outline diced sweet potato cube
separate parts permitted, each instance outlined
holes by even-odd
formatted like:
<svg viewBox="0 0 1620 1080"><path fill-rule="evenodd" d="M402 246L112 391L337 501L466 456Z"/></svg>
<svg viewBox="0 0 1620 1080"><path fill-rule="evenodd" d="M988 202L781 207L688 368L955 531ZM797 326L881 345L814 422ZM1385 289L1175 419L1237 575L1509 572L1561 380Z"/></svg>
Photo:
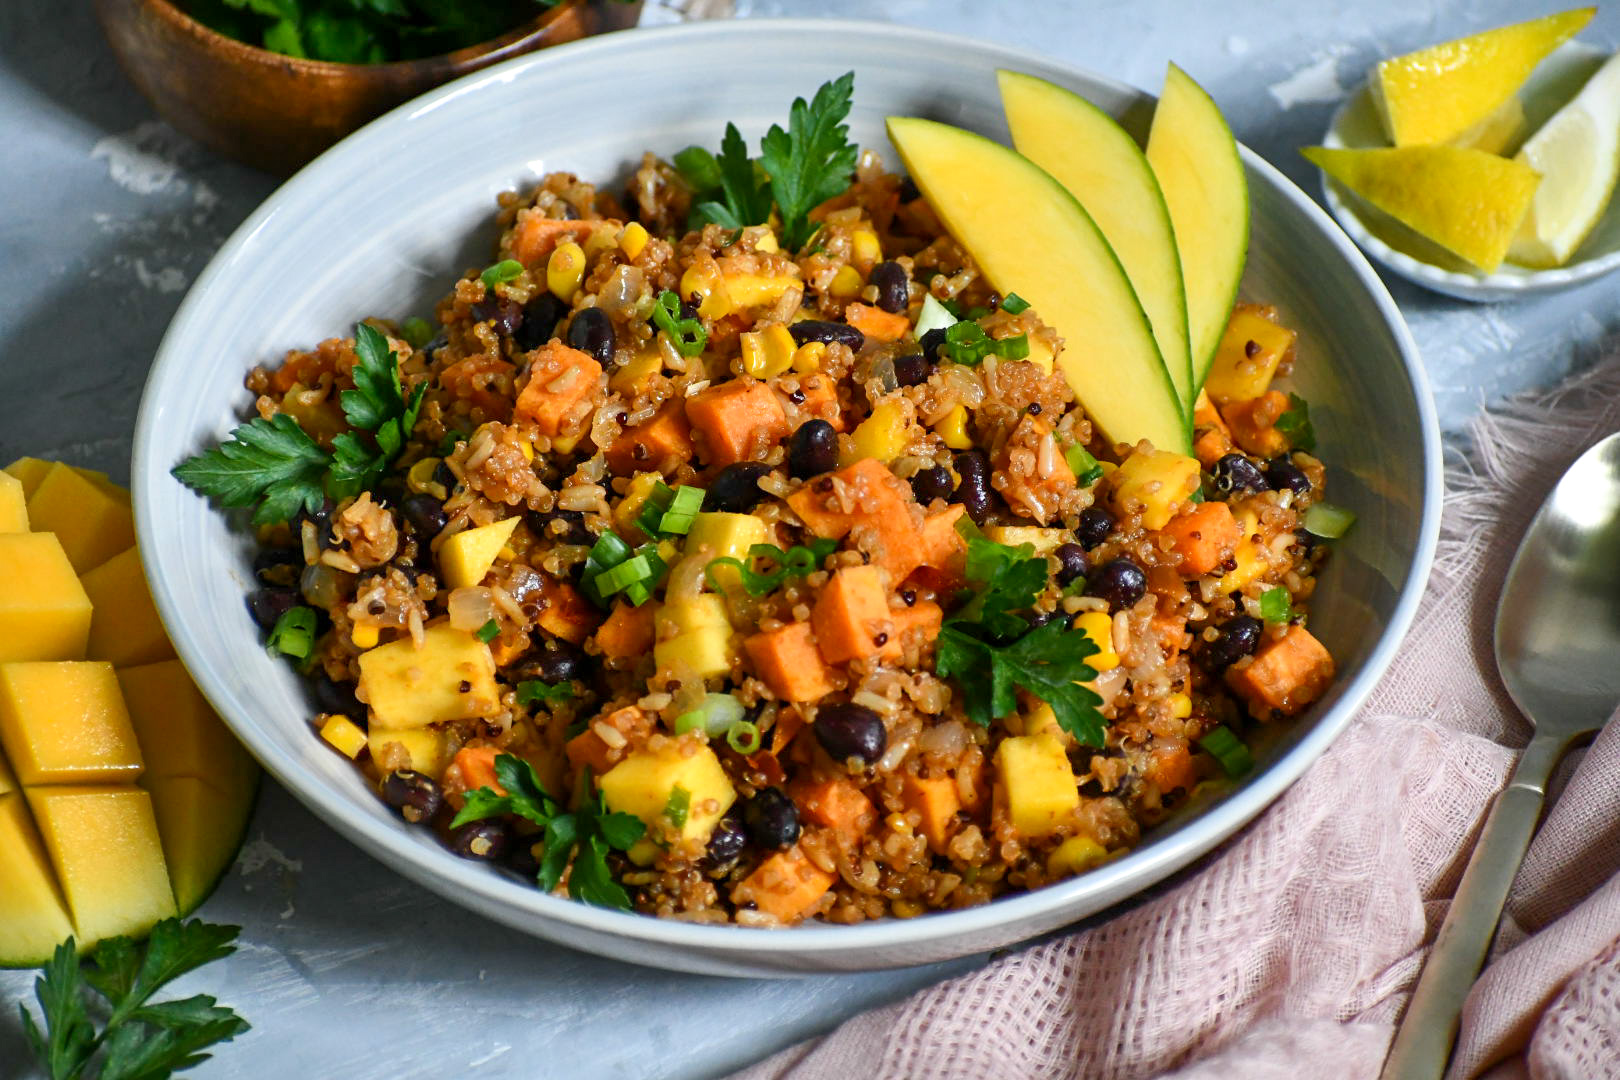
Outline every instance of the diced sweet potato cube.
<svg viewBox="0 0 1620 1080"><path fill-rule="evenodd" d="M1150 753L1145 778L1156 785L1162 795L1177 790L1190 791L1197 782L1197 774L1193 759L1187 746L1177 746L1155 747Z"/></svg>
<svg viewBox="0 0 1620 1080"><path fill-rule="evenodd" d="M814 702L832 691L831 673L816 646L810 624L806 622L788 624L773 631L757 633L745 639L744 647L757 673L778 698L795 702Z"/></svg>
<svg viewBox="0 0 1620 1080"><path fill-rule="evenodd" d="M1215 428L1208 428L1198 432L1193 443L1194 455L1206 469L1211 468L1224 456L1234 451L1235 446L1224 432Z"/></svg>
<svg viewBox="0 0 1620 1080"><path fill-rule="evenodd" d="M1270 457L1283 453L1288 449L1288 440L1275 426L1276 422L1289 407L1288 397L1279 391L1269 391L1259 397L1226 405L1220 413L1229 425L1234 440L1244 451L1257 456Z"/></svg>
<svg viewBox="0 0 1620 1080"><path fill-rule="evenodd" d="M888 637L877 654L884 659L894 660L902 657L907 634L920 630L923 640L930 640L936 636L942 623L942 611L938 604L924 600L919 600L911 606L892 609L887 613L891 628L888 632Z"/></svg>
<svg viewBox="0 0 1620 1080"><path fill-rule="evenodd" d="M512 237L512 255L527 267L541 266L559 244L571 240L582 243L600 223L587 220L567 220L547 218L537 211L531 210L521 215Z"/></svg>
<svg viewBox="0 0 1620 1080"><path fill-rule="evenodd" d="M738 904L752 903L757 910L771 915L785 923L795 922L811 911L835 882L836 877L811 863L796 845L766 859L732 891L732 900Z"/></svg>
<svg viewBox="0 0 1620 1080"><path fill-rule="evenodd" d="M644 743L651 730L650 720L642 710L634 706L626 706L588 725L584 731L565 744L565 754L575 771L587 764L598 777L611 769L623 755L620 751L628 747ZM624 736L624 743L618 747L611 747L595 730L598 724L603 724Z"/></svg>
<svg viewBox="0 0 1620 1080"><path fill-rule="evenodd" d="M888 571L892 582L900 582L919 564L923 549L920 529L912 516L913 503L908 487L876 459L863 459L831 475L811 481L789 496L788 503L814 534L829 538L842 538L858 525L870 526L867 543L863 547L875 563Z"/></svg>
<svg viewBox="0 0 1620 1080"><path fill-rule="evenodd" d="M876 819L876 812L872 802L855 783L845 777L823 780L803 779L790 786L789 793L807 820L836 830L841 839L854 842L866 834Z"/></svg>
<svg viewBox="0 0 1620 1080"><path fill-rule="evenodd" d="M703 434L705 442L705 459L709 464L727 465L752 458L759 449L777 442L789 433L786 417L774 391L765 383L746 379L736 379L711 387L687 399L685 405L686 416L695 428Z"/></svg>
<svg viewBox="0 0 1620 1080"><path fill-rule="evenodd" d="M834 382L828 375L815 374L803 377L799 381L799 389L805 399L798 404L802 414L807 417L825 420L840 432L845 428Z"/></svg>
<svg viewBox="0 0 1620 1080"><path fill-rule="evenodd" d="M1241 533L1228 505L1223 502L1206 502L1196 506L1191 513L1182 514L1174 518L1162 530L1174 540L1174 549L1180 556L1179 572L1186 577L1202 577L1215 571L1232 555Z"/></svg>
<svg viewBox="0 0 1620 1080"><path fill-rule="evenodd" d="M609 447L605 456L610 467L617 473L628 474L644 469L664 469L667 464L679 464L690 460L694 452L690 425L680 400L667 401L646 423L626 429Z"/></svg>
<svg viewBox="0 0 1620 1080"><path fill-rule="evenodd" d="M845 321L860 331L867 337L879 342L888 343L897 341L912 328L908 317L903 313L889 313L879 308L861 303L851 303L846 306L844 313Z"/></svg>
<svg viewBox="0 0 1620 1080"><path fill-rule="evenodd" d="M489 788L502 796L507 793L496 777L495 760L499 752L494 746L469 746L457 751L451 765L458 770L465 789L470 791L480 788Z"/></svg>
<svg viewBox="0 0 1620 1080"><path fill-rule="evenodd" d="M655 627L653 605L634 606L621 599L616 603L613 611L596 632L596 644L604 656L616 659L631 658L649 653L653 647Z"/></svg>
<svg viewBox="0 0 1620 1080"><path fill-rule="evenodd" d="M960 504L952 504L944 510L925 519L921 532L921 561L922 565L944 570L955 570L966 551L966 543L956 528L956 524L966 509Z"/></svg>
<svg viewBox="0 0 1620 1080"><path fill-rule="evenodd" d="M1232 690L1245 700L1253 714L1263 719L1272 709L1284 715L1294 715L1318 698L1334 677L1335 665L1330 653L1302 626L1293 624L1281 637L1262 644L1249 663L1228 669L1226 680Z"/></svg>
<svg viewBox="0 0 1620 1080"><path fill-rule="evenodd" d="M581 644L595 629L602 618L597 611L573 585L543 575L541 595L545 603L537 619L540 627L549 633L575 644Z"/></svg>
<svg viewBox="0 0 1620 1080"><path fill-rule="evenodd" d="M906 775L902 783L902 797L907 808L918 813L921 818L920 829L934 854L943 854L956 825L956 815L962 807L957 781L951 777L924 778Z"/></svg>
<svg viewBox="0 0 1620 1080"><path fill-rule="evenodd" d="M883 581L878 569L873 566L845 567L833 574L817 600L811 619L822 656L830 663L842 663L855 659L865 659L879 652L882 647L875 640L880 624L886 623L890 617Z"/></svg>
<svg viewBox="0 0 1620 1080"><path fill-rule="evenodd" d="M596 360L583 352L554 341L536 350L529 369L528 380L517 398L514 416L532 421L543 436L556 437L568 421L578 421L581 405L596 392L602 377L602 368Z"/></svg>

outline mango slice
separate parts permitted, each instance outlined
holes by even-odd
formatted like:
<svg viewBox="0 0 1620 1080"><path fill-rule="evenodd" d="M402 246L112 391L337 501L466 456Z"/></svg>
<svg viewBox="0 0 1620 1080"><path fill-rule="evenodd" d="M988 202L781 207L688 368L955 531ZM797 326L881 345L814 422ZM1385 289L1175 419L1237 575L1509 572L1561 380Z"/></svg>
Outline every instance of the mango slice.
<svg viewBox="0 0 1620 1080"><path fill-rule="evenodd" d="M452 588L476 586L488 572L515 529L518 519L514 517L454 534L442 543L439 553L439 563L447 584Z"/></svg>
<svg viewBox="0 0 1620 1080"><path fill-rule="evenodd" d="M171 776L144 781L150 793L164 857L178 913L183 916L195 910L210 895L233 863L236 852L241 847L254 804L254 788L224 790L205 780L186 776Z"/></svg>
<svg viewBox="0 0 1620 1080"><path fill-rule="evenodd" d="M31 819L22 793L0 794L0 884L0 967L37 967L49 959L56 946L74 932L63 897L58 889L45 849Z"/></svg>
<svg viewBox="0 0 1620 1080"><path fill-rule="evenodd" d="M177 913L149 794L135 787L89 786L85 787L45 787L28 790L27 798L68 903L79 940L86 943L118 935L143 936L156 923Z"/></svg>
<svg viewBox="0 0 1620 1080"><path fill-rule="evenodd" d="M24 786L71 783L133 783L145 766L112 666L102 662L74 662L21 662L0 664L0 743Z"/></svg>
<svg viewBox="0 0 1620 1080"><path fill-rule="evenodd" d="M93 614L90 602L57 538L49 533L0 533L0 622L0 662L34 660L71 660L84 658Z"/></svg>
<svg viewBox="0 0 1620 1080"><path fill-rule="evenodd" d="M28 514L34 531L55 533L76 572L84 573L134 545L134 525L127 495L107 484L96 482L70 466L56 462L49 468L28 500Z"/></svg>
<svg viewBox="0 0 1620 1080"><path fill-rule="evenodd" d="M173 648L157 613L144 576L137 548L131 547L83 575L80 581L92 604L93 614L87 648L88 658L108 661L119 666L149 664L174 656Z"/></svg>
<svg viewBox="0 0 1620 1080"><path fill-rule="evenodd" d="M147 665L120 669L117 674L134 731L144 754L146 779L181 777L203 779L225 790L245 791L249 802L260 773L257 764L214 712L177 659Z"/></svg>
<svg viewBox="0 0 1620 1080"><path fill-rule="evenodd" d="M0 533L25 533L29 531L29 523L26 510L26 495L21 481L7 473L0 473Z"/></svg>

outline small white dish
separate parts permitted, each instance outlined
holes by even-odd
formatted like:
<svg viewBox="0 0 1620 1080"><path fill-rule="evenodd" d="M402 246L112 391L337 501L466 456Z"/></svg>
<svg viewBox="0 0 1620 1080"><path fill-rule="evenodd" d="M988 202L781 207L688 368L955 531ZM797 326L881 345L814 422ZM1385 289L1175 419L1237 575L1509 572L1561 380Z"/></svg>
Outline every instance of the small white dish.
<svg viewBox="0 0 1620 1080"><path fill-rule="evenodd" d="M1587 282L1620 268L1620 199L1613 199L1598 226L1564 267L1539 271L1505 263L1494 273L1482 274L1324 175L1322 179L1325 205L1347 234L1376 262L1415 284L1464 300L1482 302L1509 300L1563 289ZM1557 109L1570 100L1609 55L1608 51L1573 40L1559 47L1541 64L1520 92L1526 115L1523 138L1537 130ZM1337 110L1321 143L1326 147L1358 149L1384 147L1389 145L1365 82Z"/></svg>

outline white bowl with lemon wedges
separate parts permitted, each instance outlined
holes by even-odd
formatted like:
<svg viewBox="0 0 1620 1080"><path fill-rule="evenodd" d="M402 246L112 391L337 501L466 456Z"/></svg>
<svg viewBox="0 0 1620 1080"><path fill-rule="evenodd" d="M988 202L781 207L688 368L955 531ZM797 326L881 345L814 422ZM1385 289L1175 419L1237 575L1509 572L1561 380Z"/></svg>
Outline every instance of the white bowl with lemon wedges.
<svg viewBox="0 0 1620 1080"><path fill-rule="evenodd" d="M1321 145L1302 152L1323 170L1324 202L1348 235L1377 262L1418 285L1467 301L1493 302L1553 291L1589 281L1620 267L1620 212L1612 198L1620 170L1620 60L1611 51L1571 39L1588 22L1593 9L1579 9L1481 33L1382 61L1336 113Z"/></svg>

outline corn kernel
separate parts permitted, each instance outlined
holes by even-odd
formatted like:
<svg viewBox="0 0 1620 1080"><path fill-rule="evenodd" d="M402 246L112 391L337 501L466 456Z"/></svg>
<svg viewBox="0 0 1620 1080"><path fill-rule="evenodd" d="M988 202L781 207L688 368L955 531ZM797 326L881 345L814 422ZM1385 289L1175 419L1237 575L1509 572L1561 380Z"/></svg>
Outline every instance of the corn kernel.
<svg viewBox="0 0 1620 1080"><path fill-rule="evenodd" d="M1170 696L1171 716L1177 719L1186 719L1192 714L1192 703L1190 698L1187 694L1178 692Z"/></svg>
<svg viewBox="0 0 1620 1080"><path fill-rule="evenodd" d="M553 452L563 454L571 453L582 439L583 434L571 436L559 436L551 439L551 448Z"/></svg>
<svg viewBox="0 0 1620 1080"><path fill-rule="evenodd" d="M879 239L874 231L867 229L857 229L851 233L852 253L852 260L861 273L869 273L872 266L882 260L882 251Z"/></svg>
<svg viewBox="0 0 1620 1080"><path fill-rule="evenodd" d="M375 647L379 640L379 632L378 627L372 624L357 624L353 625L351 632L351 640L354 646L361 649L369 649Z"/></svg>
<svg viewBox="0 0 1620 1080"><path fill-rule="evenodd" d="M535 452L532 444L528 438L521 438L519 442L519 449L527 461L533 462Z"/></svg>
<svg viewBox="0 0 1620 1080"><path fill-rule="evenodd" d="M1072 875L1092 868L1108 861L1109 853L1101 844L1089 837L1075 836L1067 839L1054 850L1047 862L1048 873L1054 877Z"/></svg>
<svg viewBox="0 0 1620 1080"><path fill-rule="evenodd" d="M700 316L710 319L718 319L730 314L735 308L717 264L711 260L695 263L682 275L680 289L682 297L699 296L698 312Z"/></svg>
<svg viewBox="0 0 1620 1080"><path fill-rule="evenodd" d="M638 222L631 222L625 226L620 235L618 241L621 251L627 259L635 260L646 246L649 236L647 230Z"/></svg>
<svg viewBox="0 0 1620 1080"><path fill-rule="evenodd" d="M367 746L367 733L346 717L332 714L320 729L321 737L330 745L350 759L356 758L361 750Z"/></svg>
<svg viewBox="0 0 1620 1080"><path fill-rule="evenodd" d="M1120 658L1114 650L1113 639L1113 621L1111 616L1104 612L1093 611L1084 613L1075 618L1074 628L1083 631L1099 651L1085 660L1086 664L1099 673L1119 666Z"/></svg>
<svg viewBox="0 0 1620 1080"><path fill-rule="evenodd" d="M812 374L819 371L826 352L825 342L813 341L798 347L793 354L792 361L793 370L801 374Z"/></svg>
<svg viewBox="0 0 1620 1080"><path fill-rule="evenodd" d="M853 435L854 450L857 460L871 458L888 464L904 452L907 425L904 414L899 405L890 401L877 405L869 417L858 426Z"/></svg>
<svg viewBox="0 0 1620 1080"><path fill-rule="evenodd" d="M792 363L796 346L790 333L784 325L776 324L761 331L745 332L740 335L743 370L756 379L766 379L782 374L788 370Z"/></svg>
<svg viewBox="0 0 1620 1080"><path fill-rule="evenodd" d="M934 429L949 448L961 450L970 448L972 444L966 430L967 412L963 405L958 404L937 423Z"/></svg>
<svg viewBox="0 0 1620 1080"><path fill-rule="evenodd" d="M436 457L428 457L420 460L411 466L407 474L407 488L413 492L429 494L442 501L448 498L448 492L444 486L433 479L441 459Z"/></svg>
<svg viewBox="0 0 1620 1080"><path fill-rule="evenodd" d="M860 273L853 265L846 264L837 271L829 286L829 291L833 296L841 298L850 298L856 296L863 286L863 281Z"/></svg>
<svg viewBox="0 0 1620 1080"><path fill-rule="evenodd" d="M546 279L548 290L563 302L571 302L581 285L585 268L585 253L578 243L569 241L558 246L549 257L546 270Z"/></svg>
<svg viewBox="0 0 1620 1080"><path fill-rule="evenodd" d="M766 232L755 244L755 249L758 252L769 253L778 253L780 249L776 236L774 232Z"/></svg>

